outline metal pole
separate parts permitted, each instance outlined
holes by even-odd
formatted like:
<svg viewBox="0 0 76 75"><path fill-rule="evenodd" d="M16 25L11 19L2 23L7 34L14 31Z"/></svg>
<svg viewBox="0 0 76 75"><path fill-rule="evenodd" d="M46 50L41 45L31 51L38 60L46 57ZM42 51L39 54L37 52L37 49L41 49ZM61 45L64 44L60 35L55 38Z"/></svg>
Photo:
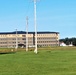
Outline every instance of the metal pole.
<svg viewBox="0 0 76 75"><path fill-rule="evenodd" d="M35 49L34 51L37 55L37 30L36 19L36 0L34 0L34 19L35 31Z"/></svg>
<svg viewBox="0 0 76 75"><path fill-rule="evenodd" d="M17 34L17 28L16 31L16 51L18 47L18 43Z"/></svg>
<svg viewBox="0 0 76 75"><path fill-rule="evenodd" d="M26 18L26 51L28 51L28 15Z"/></svg>

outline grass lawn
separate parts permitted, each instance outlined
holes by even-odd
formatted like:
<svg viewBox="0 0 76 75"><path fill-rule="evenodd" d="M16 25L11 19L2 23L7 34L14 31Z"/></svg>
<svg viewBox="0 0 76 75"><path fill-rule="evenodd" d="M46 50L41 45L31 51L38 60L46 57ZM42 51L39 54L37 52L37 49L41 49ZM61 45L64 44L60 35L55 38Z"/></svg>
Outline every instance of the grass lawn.
<svg viewBox="0 0 76 75"><path fill-rule="evenodd" d="M27 51L29 52L22 51L10 54L0 54L0 75L76 75L76 48L59 48L49 49L45 48L45 50L39 50L39 53L38 54L34 54L34 52L32 51Z"/></svg>

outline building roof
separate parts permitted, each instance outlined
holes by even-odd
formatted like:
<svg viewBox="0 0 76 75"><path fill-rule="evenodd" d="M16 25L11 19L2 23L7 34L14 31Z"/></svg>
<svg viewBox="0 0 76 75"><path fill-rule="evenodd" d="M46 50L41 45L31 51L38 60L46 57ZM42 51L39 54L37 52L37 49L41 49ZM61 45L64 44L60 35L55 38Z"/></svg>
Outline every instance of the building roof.
<svg viewBox="0 0 76 75"><path fill-rule="evenodd" d="M46 31L48 32L45 31L43 32L37 32L37 34L51 34L49 33L53 34L56 33L54 34L59 34L59 32L50 32ZM16 34L16 31L12 32L0 32L0 34ZM17 31L17 34L26 34L26 32L24 31ZM35 34L35 32L28 32L28 34Z"/></svg>

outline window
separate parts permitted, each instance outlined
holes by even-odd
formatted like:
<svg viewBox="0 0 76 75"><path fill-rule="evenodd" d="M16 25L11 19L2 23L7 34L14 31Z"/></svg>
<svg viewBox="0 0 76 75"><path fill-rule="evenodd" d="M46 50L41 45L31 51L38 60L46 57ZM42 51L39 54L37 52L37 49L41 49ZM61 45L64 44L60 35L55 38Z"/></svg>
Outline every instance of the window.
<svg viewBox="0 0 76 75"><path fill-rule="evenodd" d="M22 38L22 40L26 40L26 38Z"/></svg>
<svg viewBox="0 0 76 75"><path fill-rule="evenodd" d="M26 37L26 35L22 35L22 37Z"/></svg>

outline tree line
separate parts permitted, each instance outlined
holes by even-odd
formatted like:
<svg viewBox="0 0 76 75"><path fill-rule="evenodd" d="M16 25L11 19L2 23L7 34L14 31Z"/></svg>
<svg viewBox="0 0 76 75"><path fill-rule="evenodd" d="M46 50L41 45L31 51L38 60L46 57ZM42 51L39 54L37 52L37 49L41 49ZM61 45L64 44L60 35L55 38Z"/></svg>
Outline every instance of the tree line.
<svg viewBox="0 0 76 75"><path fill-rule="evenodd" d="M67 45L71 44L75 46L76 46L76 38L63 38L65 39L60 39L60 42L63 42Z"/></svg>

